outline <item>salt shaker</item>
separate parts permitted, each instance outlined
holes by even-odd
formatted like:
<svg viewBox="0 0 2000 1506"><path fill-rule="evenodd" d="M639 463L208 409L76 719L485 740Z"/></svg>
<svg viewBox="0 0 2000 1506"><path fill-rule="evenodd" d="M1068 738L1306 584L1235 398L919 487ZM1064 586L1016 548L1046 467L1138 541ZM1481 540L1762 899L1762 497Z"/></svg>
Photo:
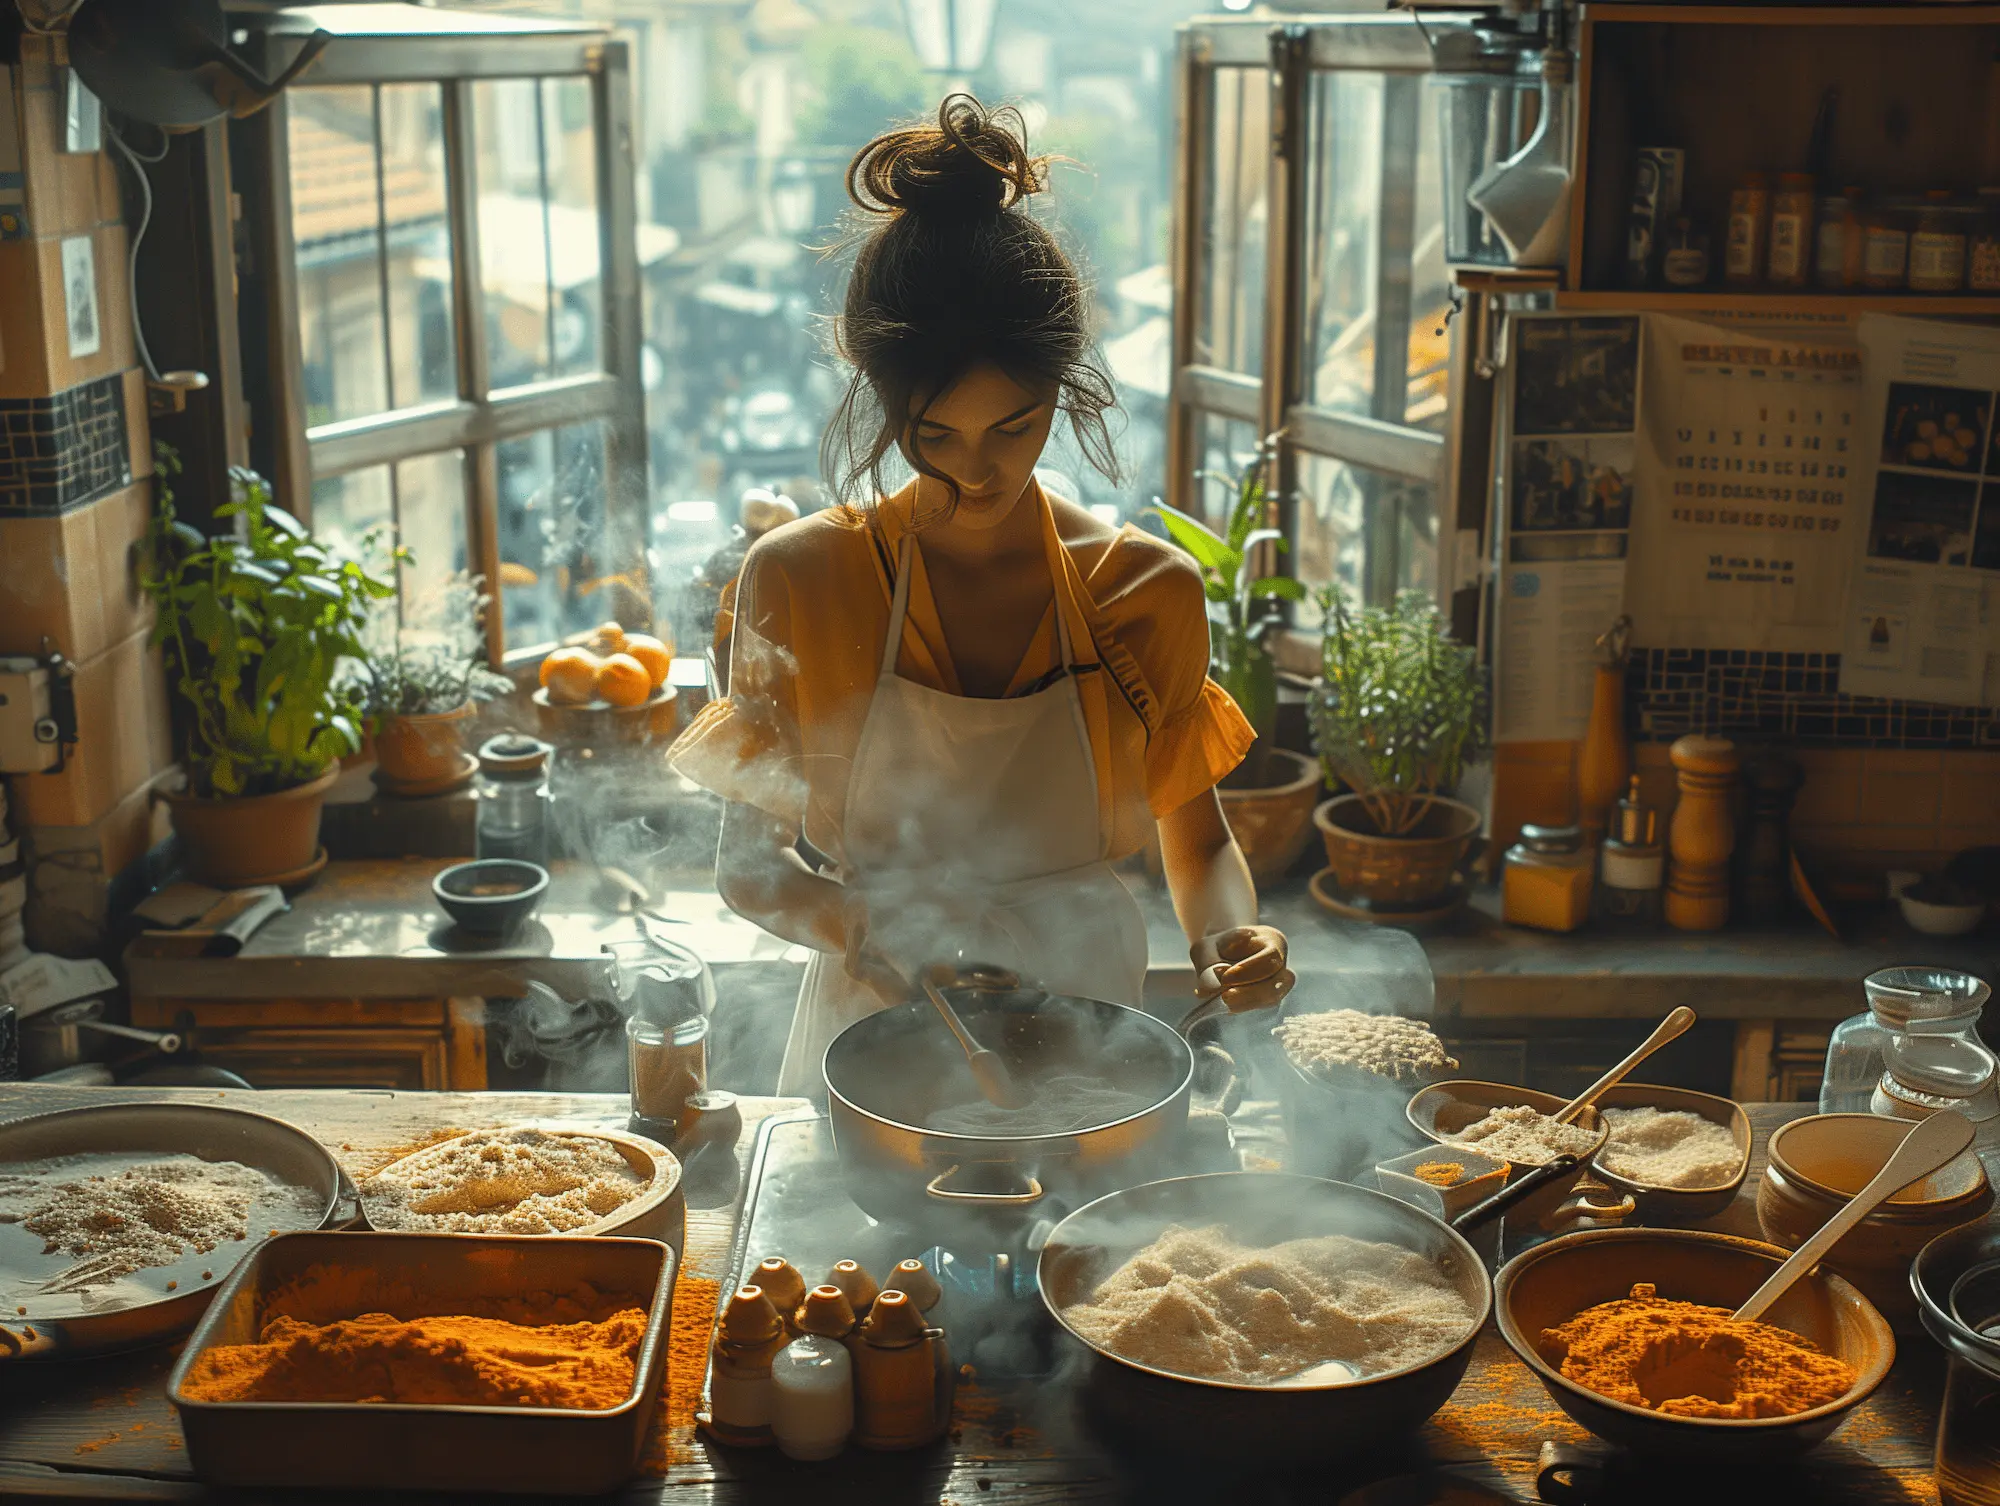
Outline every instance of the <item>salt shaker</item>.
<svg viewBox="0 0 2000 1506"><path fill-rule="evenodd" d="M943 1327L943 1290L936 1277L920 1259L910 1258L898 1263L883 1284L883 1292L899 1291L907 1294L932 1326Z"/></svg>
<svg viewBox="0 0 2000 1506"><path fill-rule="evenodd" d="M888 1451L918 1448L938 1438L948 1425L955 1379L942 1330L929 1327L916 1303L903 1291L887 1291L880 1294L850 1347L854 1365L855 1443L864 1448Z"/></svg>
<svg viewBox="0 0 2000 1506"><path fill-rule="evenodd" d="M846 1296L857 1321L865 1319L869 1309L877 1297L879 1289L872 1275L855 1261L848 1259L835 1263L826 1279L826 1284L836 1287Z"/></svg>
<svg viewBox="0 0 2000 1506"><path fill-rule="evenodd" d="M781 1257L773 1256L761 1261L752 1274L752 1279L767 1295L780 1315L788 1332L794 1337L798 1336L797 1318L807 1291L802 1276L790 1263Z"/></svg>
<svg viewBox="0 0 2000 1506"><path fill-rule="evenodd" d="M754 1285L745 1285L733 1295L725 1308L712 1349L710 1377L711 1416L706 1429L721 1443L736 1446L769 1446L774 1440L772 1428L773 1394L773 1360L792 1338L768 1294Z"/></svg>
<svg viewBox="0 0 2000 1506"><path fill-rule="evenodd" d="M772 1428L778 1448L789 1458L810 1462L832 1458L842 1451L853 1428L854 1406L852 1363L847 1347L837 1339L808 1334L789 1343L772 1363Z"/></svg>
<svg viewBox="0 0 2000 1506"><path fill-rule="evenodd" d="M844 1342L853 1332L857 1323L847 1296L837 1287L827 1283L812 1288L807 1294L799 1310L796 1327L802 1333Z"/></svg>

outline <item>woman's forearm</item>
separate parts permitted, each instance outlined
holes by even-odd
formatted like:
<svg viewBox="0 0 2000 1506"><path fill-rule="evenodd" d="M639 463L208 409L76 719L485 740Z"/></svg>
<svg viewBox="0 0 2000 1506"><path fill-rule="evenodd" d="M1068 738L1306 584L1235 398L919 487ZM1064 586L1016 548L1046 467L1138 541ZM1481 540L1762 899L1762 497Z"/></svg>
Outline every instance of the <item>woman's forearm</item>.
<svg viewBox="0 0 2000 1506"><path fill-rule="evenodd" d="M1160 819L1158 824L1165 872L1177 917L1190 943L1257 921L1257 895L1247 865L1222 813L1218 797L1212 788Z"/></svg>
<svg viewBox="0 0 2000 1506"><path fill-rule="evenodd" d="M795 835L787 824L754 807L731 803L725 808L717 865L717 891L732 911L782 939L822 951L841 952L846 946L845 888L833 880L810 871L800 859L794 845Z"/></svg>

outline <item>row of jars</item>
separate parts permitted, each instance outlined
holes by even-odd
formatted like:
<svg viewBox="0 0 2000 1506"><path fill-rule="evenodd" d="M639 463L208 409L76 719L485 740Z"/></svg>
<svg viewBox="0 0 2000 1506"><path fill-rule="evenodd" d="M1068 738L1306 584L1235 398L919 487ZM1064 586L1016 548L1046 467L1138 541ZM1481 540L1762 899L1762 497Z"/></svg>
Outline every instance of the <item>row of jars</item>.
<svg viewBox="0 0 2000 1506"><path fill-rule="evenodd" d="M1733 286L1934 293L2000 292L2000 187L1983 188L1970 196L1939 189L1920 194L1870 195L1858 186L1820 193L1811 174L1766 174L1752 171L1732 192L1723 261L1724 282Z"/></svg>

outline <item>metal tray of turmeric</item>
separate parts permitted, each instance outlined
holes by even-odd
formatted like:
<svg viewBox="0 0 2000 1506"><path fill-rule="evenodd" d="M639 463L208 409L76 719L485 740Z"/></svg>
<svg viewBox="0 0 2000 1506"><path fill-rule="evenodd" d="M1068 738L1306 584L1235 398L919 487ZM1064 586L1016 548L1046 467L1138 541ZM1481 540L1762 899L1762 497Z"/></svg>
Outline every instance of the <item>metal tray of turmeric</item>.
<svg viewBox="0 0 2000 1506"><path fill-rule="evenodd" d="M676 1261L671 1247L654 1240L598 1237L388 1233L299 1233L269 1239L223 1285L167 1382L195 1474L212 1486L588 1494L610 1491L634 1473L648 1439L665 1376ZM213 1351L277 1341L288 1346L280 1391L312 1390L311 1377L333 1376L351 1392L356 1369L331 1345L315 1356L291 1324L334 1325L377 1313L401 1320L494 1318L533 1327L597 1322L630 1334L632 1308L645 1315L644 1330L631 1357L631 1384L612 1406L578 1385L579 1406L551 1405L556 1379L541 1382L542 1404L481 1405L395 1400L207 1400L236 1359ZM415 1332L386 1367L377 1355L370 1374L399 1395L426 1390L423 1362L451 1345Z"/></svg>

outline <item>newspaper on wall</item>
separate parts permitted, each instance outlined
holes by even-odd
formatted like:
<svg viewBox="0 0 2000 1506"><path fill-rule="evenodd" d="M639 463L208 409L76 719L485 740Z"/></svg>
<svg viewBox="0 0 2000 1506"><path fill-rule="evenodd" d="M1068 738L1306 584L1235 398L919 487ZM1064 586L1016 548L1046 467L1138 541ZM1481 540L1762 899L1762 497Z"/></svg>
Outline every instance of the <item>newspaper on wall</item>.
<svg viewBox="0 0 2000 1506"><path fill-rule="evenodd" d="M1843 598L1852 554L1860 442L1861 351L1841 332L1824 340L1752 333L1655 313L1647 317L1643 410L1639 422L1637 489L1645 501L1632 518L1632 555L1639 562L1626 591L1635 644L1795 652L1839 652L1844 624Z"/></svg>
<svg viewBox="0 0 2000 1506"><path fill-rule="evenodd" d="M1499 741L1578 740L1586 727L1594 684L1594 644L1623 611L1628 543L1634 504L1636 432L1640 397L1641 322L1637 316L1520 315L1514 318L1501 489L1502 522L1495 722Z"/></svg>
<svg viewBox="0 0 2000 1506"><path fill-rule="evenodd" d="M2000 394L2000 330L1867 314L1858 325L1864 372L1861 418L1870 436L1866 469L1856 489L1864 525L1851 530L1851 569L1844 610L1840 689L1844 693L1973 706L2000 704L2000 431L1996 431L1996 394Z"/></svg>

